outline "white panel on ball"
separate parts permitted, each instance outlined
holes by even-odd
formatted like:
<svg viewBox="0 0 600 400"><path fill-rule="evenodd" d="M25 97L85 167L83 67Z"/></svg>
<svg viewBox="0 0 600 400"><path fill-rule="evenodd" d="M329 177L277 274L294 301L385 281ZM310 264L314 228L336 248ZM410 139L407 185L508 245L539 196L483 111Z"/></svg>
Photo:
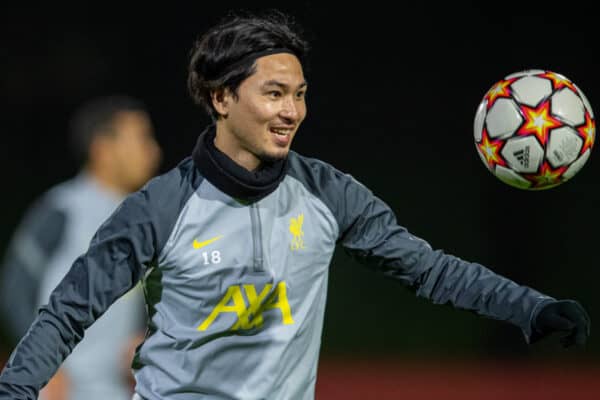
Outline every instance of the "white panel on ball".
<svg viewBox="0 0 600 400"><path fill-rule="evenodd" d="M545 72L544 70L536 69L529 69L531 70L526 70L513 73L505 77L506 80L518 77L530 75L540 74Z"/></svg>
<svg viewBox="0 0 600 400"><path fill-rule="evenodd" d="M490 137L495 139L497 138L510 137L522 122L523 118L516 104L512 100L504 98L498 98L488 111L486 118L487 131Z"/></svg>
<svg viewBox="0 0 600 400"><path fill-rule="evenodd" d="M569 164L576 159L583 145L583 140L572 127L565 126L554 130L550 133L550 137L547 146L547 152L546 157L554 169L555 168Z"/></svg>
<svg viewBox="0 0 600 400"><path fill-rule="evenodd" d="M577 160L570 165L568 169L564 172L563 177L566 180L570 179L584 166L588 159L590 155L590 149L587 149Z"/></svg>
<svg viewBox="0 0 600 400"><path fill-rule="evenodd" d="M518 101L531 107L535 107L544 99L552 93L552 83L547 79L535 76L526 76L512 83L511 88L513 91L513 95Z"/></svg>
<svg viewBox="0 0 600 400"><path fill-rule="evenodd" d="M476 112L476 116L474 122L474 137L477 142L481 141L482 137L482 133L483 127L485 120L486 111L487 107L487 100L481 102Z"/></svg>
<svg viewBox="0 0 600 400"><path fill-rule="evenodd" d="M533 173L537 171L542 162L544 154L544 150L536 139L532 136L526 136L508 139L501 152L502 155L512 169L518 172L525 173Z"/></svg>
<svg viewBox="0 0 600 400"><path fill-rule="evenodd" d="M499 179L508 184L519 188L526 189L531 186L531 182L530 182L519 175L519 174L512 170L498 165L496 167L495 174Z"/></svg>
<svg viewBox="0 0 600 400"><path fill-rule="evenodd" d="M594 118L594 114L590 104L587 98L581 89L575 84L572 85L577 89L577 90L584 103L585 106L591 117Z"/></svg>
<svg viewBox="0 0 600 400"><path fill-rule="evenodd" d="M574 125L578 125L585 122L585 118L583 102L581 100L573 91L566 87L553 94L551 101L551 113Z"/></svg>

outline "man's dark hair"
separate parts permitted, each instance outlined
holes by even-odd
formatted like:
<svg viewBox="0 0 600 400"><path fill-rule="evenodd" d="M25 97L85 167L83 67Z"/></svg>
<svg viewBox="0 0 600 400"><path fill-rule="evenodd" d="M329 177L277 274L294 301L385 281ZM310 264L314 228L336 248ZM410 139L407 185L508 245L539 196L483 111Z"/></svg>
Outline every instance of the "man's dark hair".
<svg viewBox="0 0 600 400"><path fill-rule="evenodd" d="M94 138L101 135L110 135L114 134L113 125L116 115L122 112L133 111L148 112L145 106L140 100L124 95L111 95L109 96L99 97L89 100L80 106L73 114L69 122L69 127L72 147L78 162L86 162L88 159L90 146Z"/></svg>
<svg viewBox="0 0 600 400"><path fill-rule="evenodd" d="M188 90L195 103L201 105L213 119L217 119L218 115L212 104L211 93L215 90L227 89L236 97L238 88L241 83L255 72L255 60L251 55L275 49L285 49L295 55L304 67L309 47L307 41L302 38L299 28L292 17L279 11L270 10L259 15L246 12L231 13L200 37L195 43L190 53L190 61L188 71Z"/></svg>

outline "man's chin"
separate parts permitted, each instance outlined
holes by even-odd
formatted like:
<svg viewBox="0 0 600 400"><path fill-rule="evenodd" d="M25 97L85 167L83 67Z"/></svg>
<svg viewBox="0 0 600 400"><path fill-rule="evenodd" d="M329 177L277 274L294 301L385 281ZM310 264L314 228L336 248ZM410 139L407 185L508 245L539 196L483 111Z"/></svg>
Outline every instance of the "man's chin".
<svg viewBox="0 0 600 400"><path fill-rule="evenodd" d="M260 156L259 158L261 162L266 163L273 163L286 158L288 155L289 151L287 148L286 150L269 153L265 153Z"/></svg>

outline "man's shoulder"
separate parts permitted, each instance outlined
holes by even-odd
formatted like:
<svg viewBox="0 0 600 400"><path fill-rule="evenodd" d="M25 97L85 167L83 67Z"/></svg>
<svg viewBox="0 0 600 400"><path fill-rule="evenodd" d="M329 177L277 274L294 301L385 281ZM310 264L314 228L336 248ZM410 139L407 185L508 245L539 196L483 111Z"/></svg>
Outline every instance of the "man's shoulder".
<svg viewBox="0 0 600 400"><path fill-rule="evenodd" d="M140 189L128 195L119 206L111 219L116 226L133 226L137 220L143 224L150 222L158 236L158 243L164 244L167 239L171 229L177 220L179 214L187 202L193 195L201 180L191 158L186 158L167 171L152 178Z"/></svg>
<svg viewBox="0 0 600 400"><path fill-rule="evenodd" d="M149 205L154 208L158 208L164 211L173 209L174 207L178 209L191 195L198 187L202 179L189 156L170 169L152 178L139 190L127 196L129 203L135 203Z"/></svg>
<svg viewBox="0 0 600 400"><path fill-rule="evenodd" d="M336 174L345 174L330 163L318 158L304 155L294 151L290 151L288 158L289 166L289 170L292 174L297 171L303 169L307 169L311 170L315 172L326 172Z"/></svg>
<svg viewBox="0 0 600 400"><path fill-rule="evenodd" d="M300 181L314 193L321 197L335 198L348 189L353 190L357 189L370 191L366 186L356 179L353 175L338 168L327 162L317 158L305 156L291 150L288 158L289 162L288 175Z"/></svg>
<svg viewBox="0 0 600 400"><path fill-rule="evenodd" d="M189 183L193 184L194 179L198 177L191 157L186 157L176 165L165 172L155 176L146 183L142 189L142 191L146 190L155 191L157 190L162 191L167 186L175 187L185 183Z"/></svg>
<svg viewBox="0 0 600 400"><path fill-rule="evenodd" d="M330 163L318 158L302 155L294 151L290 151L288 158L289 164L288 174L297 179L303 181L308 180L312 181L315 180L323 182L333 180L343 180L351 178L349 174L341 170Z"/></svg>

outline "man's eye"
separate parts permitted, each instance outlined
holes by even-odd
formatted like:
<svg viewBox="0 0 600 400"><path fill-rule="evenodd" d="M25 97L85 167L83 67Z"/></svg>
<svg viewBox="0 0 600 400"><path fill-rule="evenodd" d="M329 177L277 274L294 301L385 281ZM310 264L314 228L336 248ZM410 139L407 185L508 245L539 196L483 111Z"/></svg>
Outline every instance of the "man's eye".
<svg viewBox="0 0 600 400"><path fill-rule="evenodd" d="M304 98L306 96L306 92L304 91L300 91L302 92L298 92L296 95L297 98L300 99Z"/></svg>
<svg viewBox="0 0 600 400"><path fill-rule="evenodd" d="M277 91L272 91L268 92L268 95L274 98L277 98L281 96L281 92Z"/></svg>

